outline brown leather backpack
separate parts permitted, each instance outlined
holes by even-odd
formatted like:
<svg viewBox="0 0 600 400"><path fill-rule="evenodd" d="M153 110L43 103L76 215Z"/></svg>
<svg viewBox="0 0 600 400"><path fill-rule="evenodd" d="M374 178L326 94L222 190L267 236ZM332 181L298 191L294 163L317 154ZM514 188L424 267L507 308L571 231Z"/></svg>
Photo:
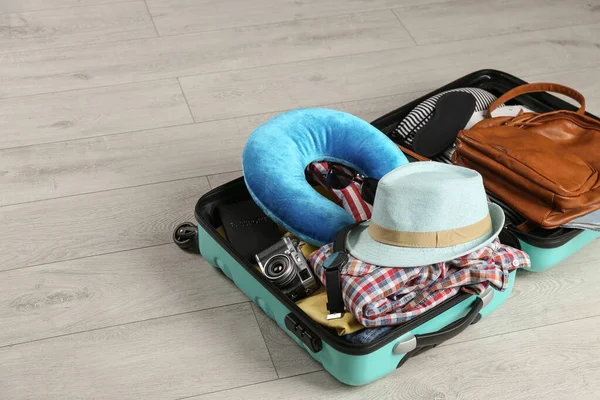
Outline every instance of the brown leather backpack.
<svg viewBox="0 0 600 400"><path fill-rule="evenodd" d="M452 161L456 164L477 170L483 177L486 188L529 220L548 229L557 227L575 218L600 208L600 121L585 115L585 99L579 92L561 85L549 83L536 83L519 86L509 91L495 101L489 108L489 113L505 102L523 94L535 92L554 92L568 96L580 103L581 107L575 112L563 110L540 114L536 113L522 113L515 117L496 117L482 120L470 129L459 132Z"/></svg>

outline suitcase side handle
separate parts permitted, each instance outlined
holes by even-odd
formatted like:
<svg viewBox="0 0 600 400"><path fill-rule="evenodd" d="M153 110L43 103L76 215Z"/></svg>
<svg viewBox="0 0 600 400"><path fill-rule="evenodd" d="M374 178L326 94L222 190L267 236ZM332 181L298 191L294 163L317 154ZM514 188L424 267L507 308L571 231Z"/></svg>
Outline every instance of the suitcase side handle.
<svg viewBox="0 0 600 400"><path fill-rule="evenodd" d="M405 335L405 339L397 343L393 350L393 354L405 354L418 348L435 346L444 342L456 336L462 332L475 321L478 316L480 311L490 303L495 293L493 289L490 288L476 298L470 311L463 317L446 326L440 330L436 332L415 335L413 334Z"/></svg>

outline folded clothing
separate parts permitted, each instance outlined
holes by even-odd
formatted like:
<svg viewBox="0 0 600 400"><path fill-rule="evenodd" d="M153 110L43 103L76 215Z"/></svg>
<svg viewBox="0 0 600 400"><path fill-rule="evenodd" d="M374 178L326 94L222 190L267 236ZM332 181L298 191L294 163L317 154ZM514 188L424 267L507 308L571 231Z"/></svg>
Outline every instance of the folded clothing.
<svg viewBox="0 0 600 400"><path fill-rule="evenodd" d="M572 220L566 224L561 226L567 228L580 229L585 229L589 230L600 231L600 210L597 210Z"/></svg>
<svg viewBox="0 0 600 400"><path fill-rule="evenodd" d="M493 110L490 116L492 117L507 116L516 116L522 113L534 112L532 110L524 106L518 105L503 105ZM468 129L472 128L475 124L487 118L488 118L488 110L484 109L486 110L474 112L464 129Z"/></svg>
<svg viewBox="0 0 600 400"><path fill-rule="evenodd" d="M343 339L349 343L356 344L368 344L373 342L379 339L387 334L393 330L395 326L380 326L382 327L368 328L364 329L344 336Z"/></svg>
<svg viewBox="0 0 600 400"><path fill-rule="evenodd" d="M466 255L453 260L420 267L408 267L386 268L362 262L348 254L348 261L340 272L342 283L342 295L346 307L363 326L370 327L396 325L407 321L438 305L461 291L478 295L491 286L503 292L508 284L510 272L518 268L530 268L530 258L525 252L501 244L498 238L488 245ZM325 260L332 252L333 244L328 244L323 246L309 258L309 264L318 278L325 286L325 272L323 266Z"/></svg>
<svg viewBox="0 0 600 400"><path fill-rule="evenodd" d="M308 316L316 322L327 327L335 329L339 336L351 334L365 328L363 325L361 325L351 313L345 313L341 318L328 320L326 316L330 313L327 309L327 294L325 288L322 287L309 296L300 300L296 303Z"/></svg>

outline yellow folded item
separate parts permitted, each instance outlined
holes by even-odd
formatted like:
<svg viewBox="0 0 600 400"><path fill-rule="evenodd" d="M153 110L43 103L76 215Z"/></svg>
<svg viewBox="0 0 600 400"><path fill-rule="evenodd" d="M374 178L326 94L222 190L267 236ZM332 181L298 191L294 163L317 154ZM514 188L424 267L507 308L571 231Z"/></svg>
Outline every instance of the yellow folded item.
<svg viewBox="0 0 600 400"><path fill-rule="evenodd" d="M336 329L338 335L341 336L355 332L364 328L355 318L351 313L346 312L342 318L330 320L327 320L328 311L326 306L327 302L327 295L324 287L320 287L317 291L313 293L309 296L300 300L296 303L308 316L316 322L327 327ZM306 243L302 245L301 250L305 258L308 260L312 254L318 250L319 247ZM298 240L288 232L283 236L288 236Z"/></svg>
<svg viewBox="0 0 600 400"><path fill-rule="evenodd" d="M327 296L325 288L322 287L308 297L300 300L296 303L311 319L320 324L331 328L335 328L339 336L349 334L360 330L365 327L359 323L352 314L348 312L344 313L343 317L338 319L327 320L327 316L329 313L326 306L327 302Z"/></svg>

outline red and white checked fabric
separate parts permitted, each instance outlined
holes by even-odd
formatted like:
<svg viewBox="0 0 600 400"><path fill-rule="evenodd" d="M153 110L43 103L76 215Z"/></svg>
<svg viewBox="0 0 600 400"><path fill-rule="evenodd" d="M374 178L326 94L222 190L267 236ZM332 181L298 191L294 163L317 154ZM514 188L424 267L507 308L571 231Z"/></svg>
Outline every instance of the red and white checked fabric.
<svg viewBox="0 0 600 400"><path fill-rule="evenodd" d="M371 218L372 206L364 201L361 195L362 183L354 181L344 189L334 189L328 186L326 178L329 168L328 162L315 162L309 165L309 170L312 174L311 178L317 183L327 189L333 196L338 204L351 214L357 222L365 221ZM340 168L352 176L357 174L351 169L340 165Z"/></svg>
<svg viewBox="0 0 600 400"><path fill-rule="evenodd" d="M490 244L462 257L450 261L419 267L409 267L385 268L362 262L349 254L349 261L341 271L343 300L347 308L361 324L367 327L394 325L405 322L421 314L455 295L460 291L476 294L480 294L490 286L501 291L505 290L509 279L509 273L518 268L530 268L530 257L522 251L502 244L497 239ZM318 278L325 284L324 261L332 252L333 243L323 246L309 258L309 263Z"/></svg>

